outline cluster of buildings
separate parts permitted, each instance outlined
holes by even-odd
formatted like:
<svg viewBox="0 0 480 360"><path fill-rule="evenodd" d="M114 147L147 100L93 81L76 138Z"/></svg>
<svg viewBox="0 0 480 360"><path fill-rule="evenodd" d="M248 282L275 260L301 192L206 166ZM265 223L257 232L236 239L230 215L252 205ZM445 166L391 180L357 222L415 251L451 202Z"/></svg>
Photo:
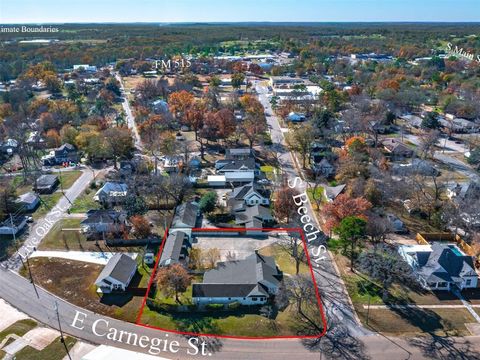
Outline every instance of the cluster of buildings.
<svg viewBox="0 0 480 360"><path fill-rule="evenodd" d="M285 76L272 76L269 81L269 85L272 90L273 96L277 97L280 103L286 101L297 103L313 102L317 100L319 95L323 90L320 86L307 79Z"/></svg>

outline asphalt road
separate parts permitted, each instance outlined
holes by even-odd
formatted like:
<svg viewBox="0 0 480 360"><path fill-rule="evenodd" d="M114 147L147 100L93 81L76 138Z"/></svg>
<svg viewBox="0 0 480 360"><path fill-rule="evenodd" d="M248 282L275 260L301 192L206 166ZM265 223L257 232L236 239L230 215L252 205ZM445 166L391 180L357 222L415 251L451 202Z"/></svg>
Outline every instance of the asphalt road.
<svg viewBox="0 0 480 360"><path fill-rule="evenodd" d="M124 336L123 342L111 340L105 334L112 328L137 335L138 339L142 337L166 339L170 342L175 341L179 343L178 352L172 353L167 350L155 355L170 359L184 359L203 358L219 360L244 360L339 359L355 360L360 359L391 360L416 359L450 359L479 360L480 342L477 337L451 338L419 338L411 340L396 338L388 339L379 335L356 338L337 330L337 337L342 337L333 343L331 333L320 342L321 351L308 342L293 339L269 340L239 340L201 337L197 338L200 344L205 341L205 355L198 354L194 355L186 353L194 350L187 344L191 337L166 333L158 330L151 329L99 315L73 305L58 298L39 287L35 293L32 283L11 271L0 268L0 293L2 298L21 311L44 324L58 330L59 326L55 309L57 305L61 327L65 333L94 344L103 344L127 349L148 354L149 347L141 347L140 342L128 344ZM93 333L92 326L97 320L101 320L96 329L98 336ZM77 317L76 327L72 326L78 311L83 313ZM77 328L83 326L83 331ZM418 344L413 346L412 341Z"/></svg>
<svg viewBox="0 0 480 360"><path fill-rule="evenodd" d="M330 323L341 324L349 330L350 334L357 336L363 336L373 334L368 330L363 328L356 320L355 313L350 304L348 296L342 282L333 265L333 262L328 253L324 253L324 260L313 261L315 277L320 293L326 314ZM269 101L267 88L257 83L256 90L259 96L260 101L264 107L267 114L267 122L270 129L273 147L276 151L283 174L292 180L299 175L291 154L286 145L284 135L281 129L278 119L274 114ZM317 245L321 244L325 245L325 241L317 242L313 246L309 247L310 257L314 259L312 252ZM306 205L311 219L315 219L310 201ZM300 193L304 192L307 188L305 180L301 185L296 188ZM318 223L314 220L316 227L321 229Z"/></svg>
<svg viewBox="0 0 480 360"><path fill-rule="evenodd" d="M121 76L117 73L115 73L115 78L119 81L120 85L120 89L122 90L124 101L122 102L122 106L127 118L127 124L128 128L132 130L133 135L134 139L134 144L137 149L142 150L143 146L138 130L136 126L135 120L130 107L123 83Z"/></svg>

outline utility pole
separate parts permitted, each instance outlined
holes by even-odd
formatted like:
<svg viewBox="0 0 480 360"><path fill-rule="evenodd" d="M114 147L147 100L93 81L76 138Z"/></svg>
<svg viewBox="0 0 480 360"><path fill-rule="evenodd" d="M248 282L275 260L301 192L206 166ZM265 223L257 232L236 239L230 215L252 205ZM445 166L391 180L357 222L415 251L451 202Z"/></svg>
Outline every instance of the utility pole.
<svg viewBox="0 0 480 360"><path fill-rule="evenodd" d="M67 200L70 204L70 205L74 205L72 203L65 193L64 190L63 186L62 177L61 172L62 174L61 168L59 172L60 182L59 180L61 191L63 195Z"/></svg>
<svg viewBox="0 0 480 360"><path fill-rule="evenodd" d="M61 342L64 346L66 352L69 359L72 360L71 356L70 356L67 344L66 344L62 329L61 324L59 313L59 310L57 301L55 301L55 309L57 317L59 330L61 335Z"/></svg>
<svg viewBox="0 0 480 360"><path fill-rule="evenodd" d="M12 214L10 212L10 221L12 230L13 242L14 245L19 257L23 267L25 268L25 263L24 263L22 255L20 254L16 238L16 234L15 232ZM27 266L27 267L29 274L30 281L32 284L34 288L37 298L39 298L39 294L36 287L31 270L31 269L28 256L26 256Z"/></svg>

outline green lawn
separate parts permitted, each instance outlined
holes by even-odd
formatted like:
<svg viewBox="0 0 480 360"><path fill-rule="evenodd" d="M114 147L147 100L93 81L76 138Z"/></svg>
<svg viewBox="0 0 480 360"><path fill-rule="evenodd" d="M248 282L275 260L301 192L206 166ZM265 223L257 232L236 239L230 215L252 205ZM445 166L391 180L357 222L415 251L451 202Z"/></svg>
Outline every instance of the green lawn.
<svg viewBox="0 0 480 360"><path fill-rule="evenodd" d="M10 326L4 330L0 332L0 342L4 340L7 335L13 334L17 335L21 337L29 331L36 327L37 327L37 322L33 320L29 319L24 319L18 321Z"/></svg>
<svg viewBox="0 0 480 360"><path fill-rule="evenodd" d="M94 209L98 209L101 207L99 203L93 199L94 195L95 195L96 191L88 187L80 196L76 198L70 210L71 213L85 213L89 210Z"/></svg>
<svg viewBox="0 0 480 360"><path fill-rule="evenodd" d="M56 222L44 238L39 246L39 250L90 250L95 249L95 242L90 240L88 243L84 234L78 231L70 230L63 231L62 229L79 229L80 225L81 219L62 219Z"/></svg>
<svg viewBox="0 0 480 360"><path fill-rule="evenodd" d="M74 170L76 171L61 172L56 174L58 177L60 182L63 187L64 191L65 190L71 187L76 180L82 175L82 172L78 170Z"/></svg>
<svg viewBox="0 0 480 360"><path fill-rule="evenodd" d="M46 215L58 202L63 195L61 192L54 192L56 193L45 195L40 195L41 201L40 205L32 215L32 217L36 220Z"/></svg>
<svg viewBox="0 0 480 360"><path fill-rule="evenodd" d="M281 248L278 244L274 244L263 248L259 250L259 253L266 256L273 256L277 264L281 271L285 274L296 274L296 267L294 259L288 254L283 250ZM301 274L309 274L309 267L306 263L302 262L299 269ZM304 246L300 245L302 252Z"/></svg>
<svg viewBox="0 0 480 360"><path fill-rule="evenodd" d="M142 315L142 323L149 325L171 330L175 329L186 332L241 336L259 337L266 336L279 336L296 334L296 326L294 309L290 306L284 311L278 313L275 319L269 319L263 316L256 314L240 314L236 315L228 314L223 314L219 312L205 312L168 314L160 314L151 310L146 306Z"/></svg>
<svg viewBox="0 0 480 360"><path fill-rule="evenodd" d="M66 352L64 346L61 342L59 337L41 351L39 351L29 346L26 347L14 355L16 360L36 360L40 359L57 360L62 360L66 356ZM71 337L66 337L65 342L69 350L74 346L77 340Z"/></svg>

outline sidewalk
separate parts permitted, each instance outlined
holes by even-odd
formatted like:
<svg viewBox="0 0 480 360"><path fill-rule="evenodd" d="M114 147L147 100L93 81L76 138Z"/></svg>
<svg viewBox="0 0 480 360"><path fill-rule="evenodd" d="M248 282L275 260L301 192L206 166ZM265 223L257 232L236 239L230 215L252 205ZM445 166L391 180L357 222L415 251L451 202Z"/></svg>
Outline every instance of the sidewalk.
<svg viewBox="0 0 480 360"><path fill-rule="evenodd" d="M70 260L92 263L102 265L106 265L110 259L115 255L115 253L105 252L93 252L71 251L35 251L28 257L31 258L45 257L52 258L60 258ZM137 257L138 253L123 253L135 259Z"/></svg>

